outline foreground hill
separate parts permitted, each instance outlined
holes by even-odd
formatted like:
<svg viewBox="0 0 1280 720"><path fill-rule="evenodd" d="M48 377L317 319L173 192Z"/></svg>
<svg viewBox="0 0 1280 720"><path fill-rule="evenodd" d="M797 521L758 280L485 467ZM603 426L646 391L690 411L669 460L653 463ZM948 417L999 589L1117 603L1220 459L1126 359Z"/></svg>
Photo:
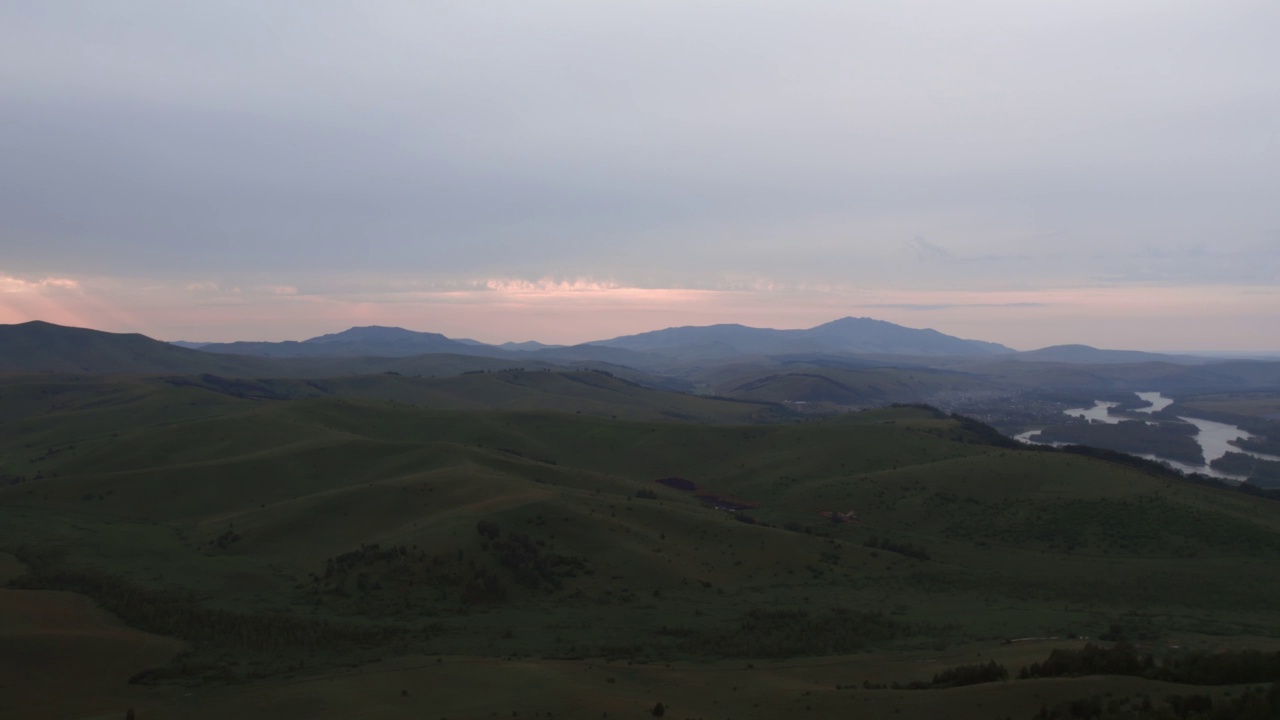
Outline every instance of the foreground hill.
<svg viewBox="0 0 1280 720"><path fill-rule="evenodd" d="M111 715L123 700L162 717L378 717L645 716L661 701L678 717L838 715L853 707L875 717L1031 717L1041 706L1101 694L1187 695L1193 689L1143 677L1020 680L934 690L887 689L890 683L924 683L950 665L997 661L1013 670L1082 641L1013 642L1022 638L1131 637L1154 647L1263 647L1280 628L1271 606L1280 588L1280 503L1084 455L1017 447L982 426L925 408L897 407L800 423L720 424L615 420L567 411L451 409L432 404L446 393L434 381L391 377L319 382L318 396L275 399L203 379L10 379L0 391L0 571L8 566L0 629L28 622L39 601L21 593L75 593L91 598L137 631L180 638L188 652L155 666L136 661L136 684L100 692L76 707L81 716ZM505 394L564 397L569 382L593 398L615 395L640 408L654 399L609 376L525 372L458 377L475 406L505 402ZM42 677L59 677L64 695L97 665L42 650ZM23 642L47 650L61 639L37 633ZM307 383L260 383L281 397ZM339 385L374 381L391 383L344 394ZM120 633L118 643L145 645L148 635Z"/></svg>

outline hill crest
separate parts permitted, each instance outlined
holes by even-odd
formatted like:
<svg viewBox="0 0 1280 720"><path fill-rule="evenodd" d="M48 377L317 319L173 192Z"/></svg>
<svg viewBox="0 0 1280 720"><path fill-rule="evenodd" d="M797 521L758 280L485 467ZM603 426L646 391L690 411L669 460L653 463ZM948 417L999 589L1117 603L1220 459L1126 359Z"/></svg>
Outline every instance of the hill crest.
<svg viewBox="0 0 1280 720"><path fill-rule="evenodd" d="M958 338L930 329L915 329L876 319L845 317L810 328L781 330L732 324L676 327L594 342L589 344L705 359L709 352L721 357L736 355L776 355L806 352L858 354L944 356L974 356L1013 353L1013 349L994 343Z"/></svg>

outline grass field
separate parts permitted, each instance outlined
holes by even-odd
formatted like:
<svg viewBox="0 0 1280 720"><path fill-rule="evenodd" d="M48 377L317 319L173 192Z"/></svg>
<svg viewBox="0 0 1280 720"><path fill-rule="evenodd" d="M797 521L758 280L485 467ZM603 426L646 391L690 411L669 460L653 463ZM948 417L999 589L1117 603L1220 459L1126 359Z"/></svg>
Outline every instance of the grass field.
<svg viewBox="0 0 1280 720"><path fill-rule="evenodd" d="M1280 416L1280 392L1241 392L1239 393L1195 396L1183 399L1180 403L1189 409L1256 418Z"/></svg>
<svg viewBox="0 0 1280 720"><path fill-rule="evenodd" d="M1012 671L1080 638L1121 634L1150 648L1276 646L1280 508L1276 502L1068 453L1008 447L978 427L925 408L898 407L802 421L774 406L661 393L598 373L509 372L437 380L380 376L314 382L48 376L0 382L0 552L0 629L37 662L7 664L0 686L27 688L16 706L49 717L120 717L131 704L142 717L534 717L644 717L660 701L673 717L1026 717L1047 705L1097 693L1163 695L1173 691L1152 679L1103 677L1010 681L943 690L865 689L864 684L926 681L944 667L997 660ZM58 687L83 687L73 708L50 705ZM57 608L69 631L55 637L44 614Z"/></svg>

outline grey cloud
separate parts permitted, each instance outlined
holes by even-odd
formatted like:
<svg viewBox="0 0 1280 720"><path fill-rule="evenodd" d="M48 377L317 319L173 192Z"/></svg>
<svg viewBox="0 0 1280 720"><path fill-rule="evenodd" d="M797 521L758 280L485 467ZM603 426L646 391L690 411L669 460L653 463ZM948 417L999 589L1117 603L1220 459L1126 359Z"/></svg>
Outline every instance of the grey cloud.
<svg viewBox="0 0 1280 720"><path fill-rule="evenodd" d="M1098 282L1113 283L1137 282L1171 284L1196 283L1252 284L1269 285L1280 283L1280 250L1263 244L1251 244L1243 247L1222 249L1197 245L1181 247L1149 248L1114 258L1095 278Z"/></svg>
<svg viewBox="0 0 1280 720"><path fill-rule="evenodd" d="M1050 307L1048 303L1024 302L1015 302L1013 303L962 303L940 304L887 303L865 305L861 307L873 308L896 309L923 311L947 310L961 308L1033 308Z"/></svg>
<svg viewBox="0 0 1280 720"><path fill-rule="evenodd" d="M920 236L916 236L911 240L906 242L907 246L913 251L917 259L923 261L938 261L947 262L953 260L951 253Z"/></svg>
<svg viewBox="0 0 1280 720"><path fill-rule="evenodd" d="M229 274L416 273L443 282L457 276L575 274L705 286L724 273L835 281L990 284L1017 270L1024 282L1145 277L1255 281L1274 265L1274 246L1244 262L1169 258L1147 268L1127 257L1131 248L1203 244L1239 253L1274 235L1280 149L1272 141L1280 113L1280 53L1271 37L1280 9L1267 1L1172 7L1163 2L1040 4L1007 1L773 4L678 3L339 3L30 3L0 8L0 154L0 231L10 269L187 275L194 269ZM912 277L896 264L902 237L923 265Z"/></svg>

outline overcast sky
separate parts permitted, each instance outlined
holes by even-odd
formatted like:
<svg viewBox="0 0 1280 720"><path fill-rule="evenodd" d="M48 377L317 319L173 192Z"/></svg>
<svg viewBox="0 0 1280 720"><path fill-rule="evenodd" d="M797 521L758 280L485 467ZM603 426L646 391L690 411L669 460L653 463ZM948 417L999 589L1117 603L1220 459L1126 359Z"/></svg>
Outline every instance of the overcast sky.
<svg viewBox="0 0 1280 720"><path fill-rule="evenodd" d="M486 340L582 341L674 325L729 322L802 328L847 315L869 316L1027 349L1066 342L1141 349L1280 350L1280 2L1220 0L718 2L263 2L0 2L0 323L41 319L175 340L299 339L359 324L386 324Z"/></svg>

